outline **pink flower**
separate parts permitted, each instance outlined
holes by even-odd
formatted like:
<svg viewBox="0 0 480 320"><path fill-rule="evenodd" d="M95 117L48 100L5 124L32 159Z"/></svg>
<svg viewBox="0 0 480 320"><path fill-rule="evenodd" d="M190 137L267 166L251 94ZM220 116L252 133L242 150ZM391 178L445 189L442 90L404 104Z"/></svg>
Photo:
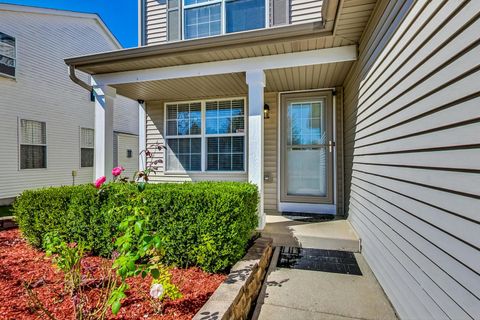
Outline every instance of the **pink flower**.
<svg viewBox="0 0 480 320"><path fill-rule="evenodd" d="M98 189L103 185L104 182L105 184L106 178L105 176L102 176L100 177L94 182L94 186Z"/></svg>
<svg viewBox="0 0 480 320"><path fill-rule="evenodd" d="M116 177L120 175L125 169L121 166L118 166L112 169L112 175Z"/></svg>

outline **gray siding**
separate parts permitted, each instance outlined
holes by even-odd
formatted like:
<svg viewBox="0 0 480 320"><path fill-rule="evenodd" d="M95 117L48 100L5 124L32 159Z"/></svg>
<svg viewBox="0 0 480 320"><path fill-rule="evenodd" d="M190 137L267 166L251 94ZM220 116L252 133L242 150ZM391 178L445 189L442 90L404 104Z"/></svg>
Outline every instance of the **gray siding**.
<svg viewBox="0 0 480 320"><path fill-rule="evenodd" d="M142 0L145 9L143 13L144 37L145 45L159 44L167 41L167 11L166 0ZM323 0L290 0L289 20L291 24L303 23L321 20L321 15ZM270 20L272 20L271 15Z"/></svg>
<svg viewBox="0 0 480 320"><path fill-rule="evenodd" d="M480 319L480 215L480 80L479 1L379 1L360 43L360 56L349 74L345 87L344 133L345 137L346 200L349 210L349 218L362 239L363 253L399 314L403 319Z"/></svg>

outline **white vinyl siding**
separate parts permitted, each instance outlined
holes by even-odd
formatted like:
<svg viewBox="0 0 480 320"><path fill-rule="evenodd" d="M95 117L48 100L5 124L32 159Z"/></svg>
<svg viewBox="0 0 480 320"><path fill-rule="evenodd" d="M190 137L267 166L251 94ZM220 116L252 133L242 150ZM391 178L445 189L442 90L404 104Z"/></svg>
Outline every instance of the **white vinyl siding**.
<svg viewBox="0 0 480 320"><path fill-rule="evenodd" d="M480 175L480 98L480 44L478 38L480 26L480 1L379 1L359 46L360 55L347 78L344 99L346 199L350 220L362 239L362 252L402 319L480 319L480 215Z"/></svg>
<svg viewBox="0 0 480 320"><path fill-rule="evenodd" d="M15 37L17 46L17 56L18 62L15 80L0 76L0 199L16 197L23 190L58 185L69 185L73 184L72 171L76 171L75 184L89 183L94 180L93 168L81 168L80 163L80 146L79 127L94 128L94 106L87 91L71 81L65 68L64 58L74 56L119 49L120 48L93 17L75 17L63 15L54 10L57 14L42 14L7 10L3 10L3 6L10 6L0 4L0 31ZM24 170L20 169L20 119L34 120L46 123L46 135L48 160L46 169ZM115 105L114 126L116 131L138 133L138 102L117 96ZM81 74L82 79L89 80L85 74Z"/></svg>
<svg viewBox="0 0 480 320"><path fill-rule="evenodd" d="M16 63L17 65L16 58L16 39L13 37L4 33L0 31L0 76L15 77Z"/></svg>
<svg viewBox="0 0 480 320"><path fill-rule="evenodd" d="M46 123L32 120L20 119L20 169L39 169L47 167L47 152L46 129Z"/></svg>

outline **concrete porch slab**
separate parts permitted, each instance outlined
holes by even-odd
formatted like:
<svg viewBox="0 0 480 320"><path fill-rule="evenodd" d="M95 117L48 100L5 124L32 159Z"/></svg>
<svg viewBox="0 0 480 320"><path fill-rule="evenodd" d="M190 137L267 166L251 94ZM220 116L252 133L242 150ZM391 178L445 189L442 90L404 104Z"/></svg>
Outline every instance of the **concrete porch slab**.
<svg viewBox="0 0 480 320"><path fill-rule="evenodd" d="M360 252L360 239L350 224L347 220L315 221L310 221L313 219L304 218L296 216L294 217L282 215L275 215L271 214L266 216L266 220L267 224L262 232L263 236L273 238L273 246L287 246L348 251L355 252Z"/></svg>
<svg viewBox="0 0 480 320"><path fill-rule="evenodd" d="M358 263L363 275L361 276L324 272L282 268L277 268L275 262L278 256L278 247L272 259L271 266L258 300L253 319L267 320L274 319L280 320L313 319L341 320L356 319L380 320L397 319L393 308L361 254L355 254Z"/></svg>

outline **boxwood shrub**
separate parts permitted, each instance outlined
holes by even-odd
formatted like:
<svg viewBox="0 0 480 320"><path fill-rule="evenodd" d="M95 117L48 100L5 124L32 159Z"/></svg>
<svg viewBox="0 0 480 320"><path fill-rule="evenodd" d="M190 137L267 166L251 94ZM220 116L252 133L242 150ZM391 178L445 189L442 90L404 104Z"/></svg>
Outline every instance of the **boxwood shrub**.
<svg viewBox="0 0 480 320"><path fill-rule="evenodd" d="M126 216L142 205L148 209L143 213L149 217L149 228L158 231L163 238L166 252L166 262L183 267L195 265L209 272L216 272L226 269L242 257L251 236L258 222L257 214L258 192L256 186L246 183L224 182L199 182L178 184L148 184L140 197L136 197L139 192L136 184L109 183L100 192L91 185L54 187L23 192L14 203L14 212L23 235L31 244L41 248L45 233L54 232L67 241L72 242L86 242L91 248L93 253L107 257L111 255L118 225Z"/></svg>

